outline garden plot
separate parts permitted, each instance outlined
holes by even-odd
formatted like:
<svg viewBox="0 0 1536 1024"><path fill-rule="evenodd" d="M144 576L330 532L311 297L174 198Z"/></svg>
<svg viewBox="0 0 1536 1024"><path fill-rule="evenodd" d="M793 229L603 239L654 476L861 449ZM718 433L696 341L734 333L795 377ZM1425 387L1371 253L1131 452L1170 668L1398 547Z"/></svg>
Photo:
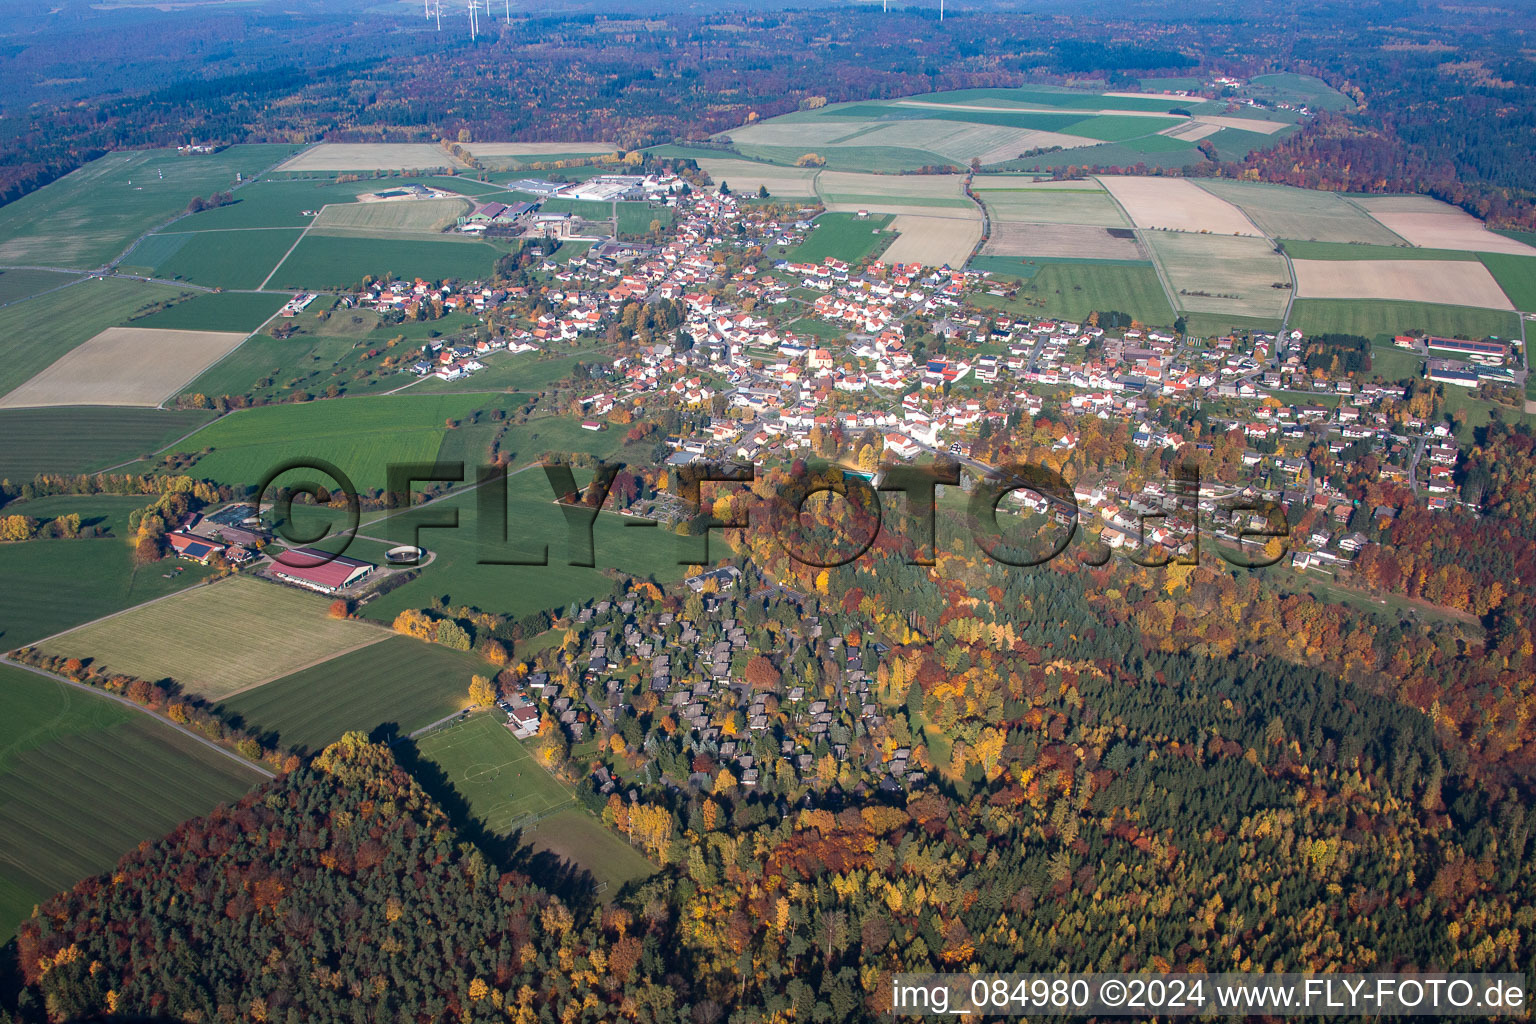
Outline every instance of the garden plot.
<svg viewBox="0 0 1536 1024"><path fill-rule="evenodd" d="M1175 304L1186 311L1275 319L1283 314L1291 290L1274 285L1290 282L1284 260L1264 238L1168 232L1156 232L1144 236L1174 293Z"/></svg>
<svg viewBox="0 0 1536 1024"><path fill-rule="evenodd" d="M1262 230L1272 238L1306 241L1345 242L1381 245L1401 245L1404 241L1362 210L1354 203L1336 193L1309 190L1278 185L1220 180L1200 182L1201 187L1223 200L1236 205Z"/></svg>
<svg viewBox="0 0 1536 1024"><path fill-rule="evenodd" d="M1103 176L1098 179L1114 196L1138 228L1223 235L1259 235L1259 231L1239 208L1202 189L1191 181L1176 178Z"/></svg>
<svg viewBox="0 0 1536 1024"><path fill-rule="evenodd" d="M469 166L437 146L426 143L322 143L284 162L276 170L285 172L306 171L402 170Z"/></svg>
<svg viewBox="0 0 1536 1024"><path fill-rule="evenodd" d="M0 400L0 408L21 408L75 405L156 406L235 348L247 337L246 333L110 327L70 351Z"/></svg>
<svg viewBox="0 0 1536 1024"><path fill-rule="evenodd" d="M1382 260L1339 261L1328 260L1292 260L1298 297L1329 299L1390 299L1509 310L1514 307L1484 265L1476 261Z"/></svg>
<svg viewBox="0 0 1536 1024"><path fill-rule="evenodd" d="M1380 196L1356 198L1356 202L1385 227L1417 246L1465 251L1536 255L1536 248L1488 230L1480 220L1458 208L1424 196Z"/></svg>

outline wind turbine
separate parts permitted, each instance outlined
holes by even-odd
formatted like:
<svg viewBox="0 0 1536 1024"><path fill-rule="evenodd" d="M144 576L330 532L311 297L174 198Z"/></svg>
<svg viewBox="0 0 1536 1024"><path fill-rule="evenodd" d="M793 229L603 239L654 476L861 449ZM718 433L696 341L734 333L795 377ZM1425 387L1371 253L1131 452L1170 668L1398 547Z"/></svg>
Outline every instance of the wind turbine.
<svg viewBox="0 0 1536 1024"><path fill-rule="evenodd" d="M510 0L504 0L506 9L505 14L506 24L510 26Z"/></svg>
<svg viewBox="0 0 1536 1024"><path fill-rule="evenodd" d="M472 41L476 40L478 25L477 18L478 4L473 0L469 0L468 7L468 12Z"/></svg>
<svg viewBox="0 0 1536 1024"><path fill-rule="evenodd" d="M441 30L441 0L436 0L434 8L434 12L436 20L436 29L439 33Z"/></svg>

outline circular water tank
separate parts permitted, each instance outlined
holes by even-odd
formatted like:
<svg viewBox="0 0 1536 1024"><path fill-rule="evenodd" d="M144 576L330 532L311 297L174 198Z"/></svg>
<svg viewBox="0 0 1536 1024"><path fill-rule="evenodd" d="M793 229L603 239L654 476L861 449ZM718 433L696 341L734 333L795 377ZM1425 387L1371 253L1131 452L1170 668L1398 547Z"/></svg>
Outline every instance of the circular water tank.
<svg viewBox="0 0 1536 1024"><path fill-rule="evenodd" d="M385 558L390 565L413 565L419 563L426 554L425 550L412 545L403 545L387 550Z"/></svg>

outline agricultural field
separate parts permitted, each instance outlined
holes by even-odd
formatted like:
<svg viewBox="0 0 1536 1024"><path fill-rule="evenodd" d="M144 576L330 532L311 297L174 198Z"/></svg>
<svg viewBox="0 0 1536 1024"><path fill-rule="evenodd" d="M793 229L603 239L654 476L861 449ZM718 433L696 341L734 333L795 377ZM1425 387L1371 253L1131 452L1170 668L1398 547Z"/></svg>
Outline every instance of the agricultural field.
<svg viewBox="0 0 1536 1024"><path fill-rule="evenodd" d="M19 483L44 472L72 473L93 471L133 460L164 447L212 419L213 412L116 407L77 407L0 410L0 433L7 441L0 449L0 479Z"/></svg>
<svg viewBox="0 0 1536 1024"><path fill-rule="evenodd" d="M1421 330L1434 335L1478 339L1491 336L1504 338L1519 337L1519 326L1514 313L1463 306L1437 305L1423 302L1304 299L1298 297L1292 307L1289 326L1309 334L1328 333L1348 333L1381 340L1413 330Z"/></svg>
<svg viewBox="0 0 1536 1024"><path fill-rule="evenodd" d="M880 257L884 263L918 263L928 266L962 267L971 255L981 238L982 223L979 214L967 218L898 214L890 225L899 235Z"/></svg>
<svg viewBox="0 0 1536 1024"><path fill-rule="evenodd" d="M1292 260L1329 260L1344 261L1367 260L1431 260L1438 261L1467 260L1476 261L1477 255L1465 251L1411 247L1405 244L1386 246L1284 239L1280 243Z"/></svg>
<svg viewBox="0 0 1536 1024"><path fill-rule="evenodd" d="M1353 200L1384 226L1416 246L1518 255L1536 256L1536 248L1490 230L1478 219L1458 208L1425 196L1362 196Z"/></svg>
<svg viewBox="0 0 1536 1024"><path fill-rule="evenodd" d="M171 594L206 578L212 571L190 564L158 563L141 567L134 564L131 547L123 537L98 539L40 540L0 544L0 577L8 584L0 589L0 649L14 649L133 605ZM97 518L91 509L110 505L81 502L82 520ZM25 515L24 506L16 506L10 511Z"/></svg>
<svg viewBox="0 0 1536 1024"><path fill-rule="evenodd" d="M472 204L466 199L415 199L326 205L313 222L312 232L325 234L338 230L348 234L388 235L394 233L437 234L455 225L458 218L471 212Z"/></svg>
<svg viewBox="0 0 1536 1024"><path fill-rule="evenodd" d="M532 163L550 162L569 158L611 154L620 150L615 144L599 141L572 141L568 142L484 142L466 143L461 146L479 164L495 169L512 169Z"/></svg>
<svg viewBox="0 0 1536 1024"><path fill-rule="evenodd" d="M440 147L427 143L321 143L287 160L274 170L281 172L322 171L426 170L441 168L464 168L468 166Z"/></svg>
<svg viewBox="0 0 1536 1024"><path fill-rule="evenodd" d="M819 192L829 203L859 204L871 201L901 205L924 205L932 203L958 202L968 208L974 207L963 195L963 179L955 175L880 175L841 171L823 170L815 183Z"/></svg>
<svg viewBox="0 0 1536 1024"><path fill-rule="evenodd" d="M1300 297L1327 299L1351 298L1420 301L1429 303L1474 306L1492 309L1512 309L1510 302L1486 267L1476 260L1449 261L1403 260L1372 261L1291 260L1296 279L1296 294Z"/></svg>
<svg viewBox="0 0 1536 1024"><path fill-rule="evenodd" d="M1151 326L1171 326L1176 317L1153 266L1149 263L1131 264L1083 260L1021 264L1021 271L1034 271L1020 282L1017 298L1005 303L986 295L977 297L984 304L996 304L1016 314L1053 316L1082 322L1091 311L1119 310ZM1022 273L1010 273L1000 267L998 261L991 260L981 269L993 269L1012 277L1024 277Z"/></svg>
<svg viewBox="0 0 1536 1024"><path fill-rule="evenodd" d="M401 735L426 726L463 707L471 678L475 673L490 675L496 671L474 655L397 634L244 692L224 702L224 709L240 716L246 727L273 738L283 747L315 752L351 729L369 733L381 726L392 725Z"/></svg>
<svg viewBox="0 0 1536 1024"><path fill-rule="evenodd" d="M248 333L258 329L276 314L290 298L290 294L237 292L205 293L194 294L169 306L144 315L131 318L124 326L168 330L219 331Z"/></svg>
<svg viewBox="0 0 1536 1024"><path fill-rule="evenodd" d="M326 597L238 575L85 625L38 645L44 652L88 659L96 669L157 681L169 676L189 691L216 700L288 675L312 664L380 641L387 635L378 628L358 621L329 618Z"/></svg>
<svg viewBox="0 0 1536 1024"><path fill-rule="evenodd" d="M19 269L0 270L0 305L8 304L47 291L53 290L80 280L80 276L67 273L17 268Z"/></svg>
<svg viewBox="0 0 1536 1024"><path fill-rule="evenodd" d="M1076 188L1015 186L997 187L990 183L999 179L995 176L981 184L973 185L973 189L986 206L994 221L1045 224L1089 225L1103 227L1127 227L1131 226L1105 190L1089 187Z"/></svg>
<svg viewBox="0 0 1536 1024"><path fill-rule="evenodd" d="M413 240L325 236L312 233L303 238L273 274L267 286L279 289L343 289L357 286L365 276L379 277L392 273L431 280L454 279L472 280L488 277L502 250L483 242L451 239Z"/></svg>
<svg viewBox="0 0 1536 1024"><path fill-rule="evenodd" d="M893 219L890 215L874 215L860 219L856 213L827 213L816 218L813 228L802 243L789 253L787 258L794 262L819 263L829 256L851 263L876 255L892 237L886 230Z"/></svg>
<svg viewBox="0 0 1536 1024"><path fill-rule="evenodd" d="M988 256L1030 258L1075 258L1125 260L1146 260L1149 254L1138 240L1133 229L1054 223L1026 223L994 220L991 235L982 251Z"/></svg>
<svg viewBox="0 0 1536 1024"><path fill-rule="evenodd" d="M1202 180L1200 186L1217 197L1238 207L1268 236L1276 238L1385 246L1403 245L1404 240L1378 222L1353 202L1336 193L1265 184L1222 180Z"/></svg>
<svg viewBox="0 0 1536 1024"><path fill-rule="evenodd" d="M1536 312L1536 258L1503 254L1483 254L1481 259L1515 308L1527 312Z"/></svg>
<svg viewBox="0 0 1536 1024"><path fill-rule="evenodd" d="M243 229L239 230L166 233L147 236L126 258L123 265L124 271L171 280L185 281L209 287L250 290L259 288L301 235L298 229Z"/></svg>
<svg viewBox="0 0 1536 1024"><path fill-rule="evenodd" d="M79 405L154 406L180 390L181 386L239 345L247 337L244 333L175 331L151 328L111 327L68 352L37 375L0 398L0 408L24 408Z"/></svg>
<svg viewBox="0 0 1536 1024"><path fill-rule="evenodd" d="M397 396L373 396L258 407L234 412L181 442L175 449L186 454L203 453L188 470L196 476L238 486L256 486L273 468L292 458L321 458L338 466L360 490L384 489L387 465L391 462L431 462L446 432L446 420L462 418L485 403L484 395L413 395L408 392Z"/></svg>
<svg viewBox="0 0 1536 1024"><path fill-rule="evenodd" d="M188 231L227 230L257 228L302 228L311 225L315 214L328 204L355 204L359 196L378 186L366 181L338 182L328 179L264 179L244 186L234 194L235 203L198 213L177 222L174 229Z"/></svg>
<svg viewBox="0 0 1536 1024"><path fill-rule="evenodd" d="M815 198L814 182L817 172L815 168L789 168L731 157L712 157L698 156L697 161L701 169L717 184L725 181L737 193L754 196L760 187L766 187L772 198Z"/></svg>
<svg viewBox="0 0 1536 1024"><path fill-rule="evenodd" d="M191 199L235 187L237 172L249 178L293 151L293 147L278 145L237 145L212 155L184 156L171 149L122 151L101 157L46 186L0 208L0 265L39 265L83 270L99 268L120 256L137 237L185 210Z"/></svg>
<svg viewBox="0 0 1536 1024"><path fill-rule="evenodd" d="M0 941L9 940L37 903L86 876L105 871L142 841L159 837L187 818L205 814L221 803L233 801L262 780L258 773L143 714L108 699L14 667L0 664Z"/></svg>
<svg viewBox="0 0 1536 1024"><path fill-rule="evenodd" d="M133 315L152 306L173 300L185 294L174 287L116 278L88 279L57 292L20 301L0 309L0 396L37 375L56 360L109 327L123 323Z"/></svg>
<svg viewBox="0 0 1536 1024"><path fill-rule="evenodd" d="M1139 229L1229 235L1258 235L1259 231L1237 207L1200 187L1192 181L1180 178L1103 176L1096 179L1105 186Z"/></svg>
<svg viewBox="0 0 1536 1024"><path fill-rule="evenodd" d="M1277 318L1283 314L1292 291L1273 286L1277 283L1291 284L1285 262L1267 239L1244 236L1207 235L1159 231L1143 235L1171 288L1180 310L1242 317Z"/></svg>

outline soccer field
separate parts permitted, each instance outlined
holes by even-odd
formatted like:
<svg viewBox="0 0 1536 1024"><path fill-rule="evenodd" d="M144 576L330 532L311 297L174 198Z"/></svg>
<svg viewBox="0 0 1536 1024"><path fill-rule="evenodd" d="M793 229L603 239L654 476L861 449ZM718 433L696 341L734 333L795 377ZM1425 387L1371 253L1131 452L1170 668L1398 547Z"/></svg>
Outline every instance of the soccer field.
<svg viewBox="0 0 1536 1024"><path fill-rule="evenodd" d="M540 816L575 804L574 793L537 763L528 748L505 727L505 717L498 712L473 716L465 721L431 733L417 742L421 756L440 767L446 780L464 797L473 812L492 833L502 834L532 823Z"/></svg>
<svg viewBox="0 0 1536 1024"><path fill-rule="evenodd" d="M36 903L88 875L105 870L142 840L158 837L184 819L208 812L220 802L234 800L261 779L257 773L159 722L107 699L11 666L0 666L0 942L9 938Z"/></svg>
<svg viewBox="0 0 1536 1024"><path fill-rule="evenodd" d="M215 700L294 672L312 664L384 639L388 635L374 625L328 617L326 598L245 577L234 577L104 619L51 639L39 646L46 652L91 660L92 667L154 681L169 677L191 691Z"/></svg>

